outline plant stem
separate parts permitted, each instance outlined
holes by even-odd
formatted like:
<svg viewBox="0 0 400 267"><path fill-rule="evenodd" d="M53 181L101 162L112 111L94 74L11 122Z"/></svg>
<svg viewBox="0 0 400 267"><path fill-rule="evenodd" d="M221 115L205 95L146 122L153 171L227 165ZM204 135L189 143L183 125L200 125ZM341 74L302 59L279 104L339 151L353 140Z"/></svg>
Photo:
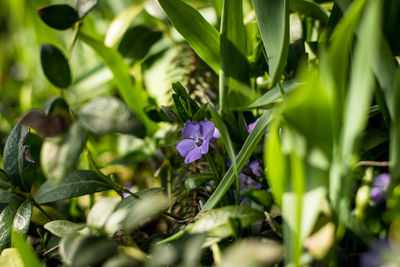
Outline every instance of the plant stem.
<svg viewBox="0 0 400 267"><path fill-rule="evenodd" d="M205 156L209 164L209 165L214 177L219 181L220 180L220 176L218 171L213 161L213 160L209 154L205 154Z"/></svg>
<svg viewBox="0 0 400 267"><path fill-rule="evenodd" d="M70 58L70 56L77 40L82 23L81 21L80 21L76 23L75 26L73 34L73 37L68 49L66 57L69 58Z"/></svg>

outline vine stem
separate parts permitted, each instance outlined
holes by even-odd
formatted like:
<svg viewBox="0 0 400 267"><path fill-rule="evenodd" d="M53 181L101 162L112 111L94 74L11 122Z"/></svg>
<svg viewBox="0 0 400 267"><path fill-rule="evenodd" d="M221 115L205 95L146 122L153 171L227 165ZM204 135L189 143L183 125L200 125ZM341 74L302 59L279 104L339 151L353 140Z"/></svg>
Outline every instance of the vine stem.
<svg viewBox="0 0 400 267"><path fill-rule="evenodd" d="M76 43L79 34L80 28L81 30L82 22L80 21L76 23L75 26L73 34L73 37L68 49L66 57L69 58Z"/></svg>

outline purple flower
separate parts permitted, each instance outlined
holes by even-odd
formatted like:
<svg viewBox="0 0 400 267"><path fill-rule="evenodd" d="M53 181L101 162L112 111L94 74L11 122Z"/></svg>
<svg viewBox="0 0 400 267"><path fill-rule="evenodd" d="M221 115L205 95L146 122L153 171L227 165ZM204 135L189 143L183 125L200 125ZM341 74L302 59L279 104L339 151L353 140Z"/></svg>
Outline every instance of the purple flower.
<svg viewBox="0 0 400 267"><path fill-rule="evenodd" d="M375 204L377 204L381 202L385 199L386 193L387 190L390 184L390 179L391 181L390 175L387 173L382 173L375 178L371 191L370 196L372 200Z"/></svg>
<svg viewBox="0 0 400 267"><path fill-rule="evenodd" d="M182 157L185 157L185 165L199 159L205 154L207 154L209 150L209 145L210 141L213 137L215 132L215 126L213 122L208 121L192 122L188 120L185 125L182 131L182 134L185 139L179 142L176 147Z"/></svg>
<svg viewBox="0 0 400 267"><path fill-rule="evenodd" d="M248 126L248 133L250 134L253 130L255 126L259 119L259 117L257 120L252 123L251 122Z"/></svg>

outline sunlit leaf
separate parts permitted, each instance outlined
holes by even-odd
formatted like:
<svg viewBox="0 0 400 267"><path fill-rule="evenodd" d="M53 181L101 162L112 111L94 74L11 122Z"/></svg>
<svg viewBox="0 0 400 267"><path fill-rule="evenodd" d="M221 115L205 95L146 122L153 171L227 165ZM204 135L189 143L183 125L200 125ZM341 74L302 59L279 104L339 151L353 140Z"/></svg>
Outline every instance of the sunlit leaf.
<svg viewBox="0 0 400 267"><path fill-rule="evenodd" d="M84 224L80 224L71 222L66 220L54 220L44 225L44 228L53 234L59 237L62 237L76 232L83 229L85 226Z"/></svg>
<svg viewBox="0 0 400 267"><path fill-rule="evenodd" d="M14 232L12 233L13 239L13 243L19 254L24 264L24 266L41 267L43 266L40 261L34 250L26 241L23 235L22 235L18 232Z"/></svg>
<svg viewBox="0 0 400 267"><path fill-rule="evenodd" d="M12 227L13 231L12 235L14 235L15 232L19 232L18 233L23 236L26 236L29 229L30 222L32 214L32 202L31 202L27 200L25 202L20 205L16 212ZM12 236L12 240L14 237Z"/></svg>
<svg viewBox="0 0 400 267"><path fill-rule="evenodd" d="M80 20L84 18L92 9L96 7L99 1L97 0L77 0L75 8L78 14L78 16Z"/></svg>

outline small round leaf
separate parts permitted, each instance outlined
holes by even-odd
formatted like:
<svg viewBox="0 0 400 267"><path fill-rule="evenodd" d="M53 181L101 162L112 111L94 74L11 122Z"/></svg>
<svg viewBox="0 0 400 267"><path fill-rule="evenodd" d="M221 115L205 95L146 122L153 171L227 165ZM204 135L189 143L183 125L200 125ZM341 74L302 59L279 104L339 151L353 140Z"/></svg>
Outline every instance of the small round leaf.
<svg viewBox="0 0 400 267"><path fill-rule="evenodd" d="M43 71L48 80L56 86L60 88L65 88L71 84L71 73L69 65L67 60L62 51L53 45L49 44L42 44L41 47L40 57Z"/></svg>
<svg viewBox="0 0 400 267"><path fill-rule="evenodd" d="M49 26L56 29L60 30L64 30L69 28L73 26L75 22L79 20L78 14L75 9L68 5L49 5L51 6L46 6L38 9L38 13L42 20Z"/></svg>

